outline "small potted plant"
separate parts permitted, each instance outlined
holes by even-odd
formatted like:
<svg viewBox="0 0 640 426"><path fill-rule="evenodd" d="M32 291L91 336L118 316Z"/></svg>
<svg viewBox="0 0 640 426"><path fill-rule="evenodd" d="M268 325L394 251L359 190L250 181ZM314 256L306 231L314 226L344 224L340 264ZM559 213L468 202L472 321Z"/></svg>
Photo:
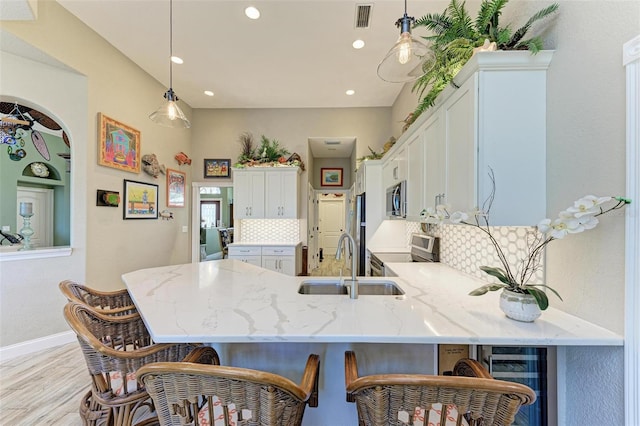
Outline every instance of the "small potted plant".
<svg viewBox="0 0 640 426"><path fill-rule="evenodd" d="M480 269L499 281L486 284L468 293L473 296L483 295L490 291L503 290L500 303L501 308L509 318L529 322L535 320L550 304L544 289L548 289L562 300L558 292L546 284L529 282L535 273L540 267L542 255L546 246L551 242L569 235L595 228L599 222L597 217L612 211L622 208L627 204L632 203L630 199L622 197L602 197L587 195L574 202L572 206L561 212L555 220L545 219L539 222L527 241L527 256L522 259L518 265L510 264L501 246L493 234L489 221L490 201L486 212L478 211L468 214L460 211L449 213L447 207L442 205L423 210L421 214L422 222L434 224L450 223L468 225L478 228L489 238L496 251L501 264L500 266L481 266ZM518 305L515 309L510 310L513 301ZM493 199L495 188L489 198Z"/></svg>

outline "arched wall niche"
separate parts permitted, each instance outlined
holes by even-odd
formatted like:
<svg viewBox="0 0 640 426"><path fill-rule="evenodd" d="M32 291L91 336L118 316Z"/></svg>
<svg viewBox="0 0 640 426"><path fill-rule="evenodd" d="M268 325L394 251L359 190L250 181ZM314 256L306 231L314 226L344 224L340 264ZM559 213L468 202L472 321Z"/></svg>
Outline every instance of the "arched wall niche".
<svg viewBox="0 0 640 426"><path fill-rule="evenodd" d="M3 146L0 150L0 223L6 232L8 226L9 232L19 233L23 225L18 213L20 200L34 202L34 216L32 224L37 233L49 235L46 239L36 239L45 242L33 244L48 247L67 246L71 244L70 212L71 208L71 141L66 131L54 113L25 99L17 99L0 94L0 134ZM42 194L43 191L51 196L31 198L32 194ZM37 217L43 214L47 217Z"/></svg>

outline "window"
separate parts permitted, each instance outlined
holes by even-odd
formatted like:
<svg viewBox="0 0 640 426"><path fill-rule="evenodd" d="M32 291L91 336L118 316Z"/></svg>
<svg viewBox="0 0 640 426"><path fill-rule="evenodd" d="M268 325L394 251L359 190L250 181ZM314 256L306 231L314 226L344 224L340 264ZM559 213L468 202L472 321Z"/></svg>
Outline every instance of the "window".
<svg viewBox="0 0 640 426"><path fill-rule="evenodd" d="M205 228L216 227L220 222L220 201L216 200L210 200L204 201L204 199L201 203L200 207L201 227L207 227Z"/></svg>

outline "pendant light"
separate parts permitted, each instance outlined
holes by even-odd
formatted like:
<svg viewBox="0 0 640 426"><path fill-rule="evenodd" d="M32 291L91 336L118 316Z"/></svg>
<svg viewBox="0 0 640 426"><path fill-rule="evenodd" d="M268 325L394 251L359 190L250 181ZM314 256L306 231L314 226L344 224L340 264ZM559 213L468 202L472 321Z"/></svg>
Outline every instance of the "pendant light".
<svg viewBox="0 0 640 426"><path fill-rule="evenodd" d="M177 104L179 99L173 90L172 85L172 70L173 62L171 59L173 56L173 37L172 33L173 13L172 0L170 0L170 83L168 91L164 95L166 102L148 117L156 123L164 126L178 128L189 128L191 124Z"/></svg>
<svg viewBox="0 0 640 426"><path fill-rule="evenodd" d="M416 18L407 16L407 1L405 0L405 11L403 17L399 18L395 23L396 27L400 28L400 35L396 43L389 51L377 68L378 75L382 80L395 83L404 83L416 80L424 74L422 67L426 60L433 55L430 49L424 44L411 36L411 26Z"/></svg>

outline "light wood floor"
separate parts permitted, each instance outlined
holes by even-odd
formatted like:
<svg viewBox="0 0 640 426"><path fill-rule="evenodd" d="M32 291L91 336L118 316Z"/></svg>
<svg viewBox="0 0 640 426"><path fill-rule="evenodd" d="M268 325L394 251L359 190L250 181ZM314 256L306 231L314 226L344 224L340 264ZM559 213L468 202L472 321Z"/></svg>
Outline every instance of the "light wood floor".
<svg viewBox="0 0 640 426"><path fill-rule="evenodd" d="M85 362L78 343L74 343L66 345L0 363L0 425L7 426L63 425L68 426L83 425L78 413L81 399L89 389L90 379Z"/></svg>
<svg viewBox="0 0 640 426"><path fill-rule="evenodd" d="M90 380L85 361L78 343L74 342L69 344L39 352L26 357L18 358L0 363L0 426L81 426L82 422L78 413L80 402L90 387ZM318 269L311 272L311 276L340 276L339 270L343 267L343 275L350 275L350 264L345 266L344 260L336 261L334 256L326 256Z"/></svg>

